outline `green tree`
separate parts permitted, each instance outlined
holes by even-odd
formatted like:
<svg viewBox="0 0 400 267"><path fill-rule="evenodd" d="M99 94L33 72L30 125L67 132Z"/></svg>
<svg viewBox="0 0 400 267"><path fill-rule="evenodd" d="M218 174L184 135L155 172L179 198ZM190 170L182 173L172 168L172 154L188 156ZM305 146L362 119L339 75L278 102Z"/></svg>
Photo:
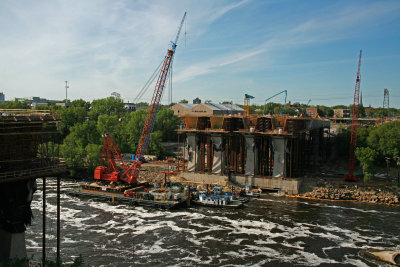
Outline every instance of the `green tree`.
<svg viewBox="0 0 400 267"><path fill-rule="evenodd" d="M144 110L138 110L127 115L125 119L117 126L117 130L115 134L115 140L118 144L122 152L128 152L135 153L140 136L142 132L143 127L147 112Z"/></svg>
<svg viewBox="0 0 400 267"><path fill-rule="evenodd" d="M9 101L1 103L0 104L0 109L30 109L29 105L24 101Z"/></svg>
<svg viewBox="0 0 400 267"><path fill-rule="evenodd" d="M188 100L184 99L183 99L179 101L179 103L188 104Z"/></svg>
<svg viewBox="0 0 400 267"><path fill-rule="evenodd" d="M108 98L93 100L91 104L91 108L89 114L92 120L97 120L98 116L105 114L108 115L116 115L120 117L126 114L126 111L122 99L112 97L108 97Z"/></svg>
<svg viewBox="0 0 400 267"><path fill-rule="evenodd" d="M78 123L82 123L86 121L88 115L86 110L85 107L73 106L69 108L64 108L60 110L61 117L62 119L61 128L61 132L63 136L66 136L74 125Z"/></svg>
<svg viewBox="0 0 400 267"><path fill-rule="evenodd" d="M179 123L179 119L176 115L175 117L173 110L169 109L163 109L158 112L156 123L155 126L155 131L160 131L161 133L162 140L163 142L167 142L176 141L177 139L177 135L176 131L178 127Z"/></svg>
<svg viewBox="0 0 400 267"><path fill-rule="evenodd" d="M81 107L86 108L84 109L88 112L90 108L91 105L90 102L88 102L82 99L76 99L78 100L74 100L71 102L71 106L74 107Z"/></svg>
<svg viewBox="0 0 400 267"><path fill-rule="evenodd" d="M385 123L371 131L367 139L368 146L380 152L382 160L385 157L396 158L400 153L400 121L392 121L394 122Z"/></svg>
<svg viewBox="0 0 400 267"><path fill-rule="evenodd" d="M102 145L94 144L89 144L85 147L86 159L86 164L89 173L93 173L95 168L100 165L100 158L102 147Z"/></svg>
<svg viewBox="0 0 400 267"><path fill-rule="evenodd" d="M159 159L163 159L166 155L166 152L164 148L161 144L162 138L162 132L160 131L154 131L151 135L150 141L148 149L147 154L156 155Z"/></svg>
<svg viewBox="0 0 400 267"><path fill-rule="evenodd" d="M357 131L357 147L364 147L368 146L367 139L370 133L370 131L375 127L360 127L360 125Z"/></svg>
<svg viewBox="0 0 400 267"><path fill-rule="evenodd" d="M356 159L357 158L360 162L360 166L361 164L364 174L364 181L368 181L374 176L376 167L375 164L376 160L378 156L378 152L373 149L369 147L358 147L355 152Z"/></svg>
<svg viewBox="0 0 400 267"><path fill-rule="evenodd" d="M94 163L93 156L95 146L101 147L101 139L96 127L96 123L92 121L86 121L82 123L78 123L71 127L70 132L66 137L60 147L61 154L65 159L67 163L72 175L77 171L81 170L88 167L92 168ZM87 159L88 154L91 158Z"/></svg>
<svg viewBox="0 0 400 267"><path fill-rule="evenodd" d="M111 115L103 114L98 117L97 124L97 128L98 132L102 135L107 133L112 135L113 133L117 131L117 127L119 120L117 115Z"/></svg>

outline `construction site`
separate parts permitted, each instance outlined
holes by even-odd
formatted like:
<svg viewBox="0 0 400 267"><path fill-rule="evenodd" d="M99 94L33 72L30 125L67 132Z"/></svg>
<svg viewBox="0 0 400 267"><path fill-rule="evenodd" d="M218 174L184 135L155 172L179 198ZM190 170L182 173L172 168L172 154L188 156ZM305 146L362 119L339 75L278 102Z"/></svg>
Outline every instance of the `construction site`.
<svg viewBox="0 0 400 267"><path fill-rule="evenodd" d="M277 190L290 194L297 194L301 182L298 178L313 170L317 166L326 160L329 153L329 138L330 120L307 118L301 118L277 115L278 116L225 116L197 117L187 116L183 118L185 122L178 131L180 156L188 163L180 167L180 176L188 180L206 184L220 183L228 181L243 186L247 185L264 189Z"/></svg>

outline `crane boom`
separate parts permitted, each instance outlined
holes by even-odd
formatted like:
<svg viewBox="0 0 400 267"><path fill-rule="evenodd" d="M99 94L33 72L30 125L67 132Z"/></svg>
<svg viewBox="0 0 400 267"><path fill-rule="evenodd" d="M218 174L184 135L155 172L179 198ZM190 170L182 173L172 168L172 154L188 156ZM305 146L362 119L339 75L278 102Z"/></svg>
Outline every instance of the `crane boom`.
<svg viewBox="0 0 400 267"><path fill-rule="evenodd" d="M360 72L361 62L362 50L360 50L359 60L358 65L358 69L354 94L354 98L353 111L352 120L351 141L349 153L349 173L344 176L345 180L350 181L356 181L356 177L354 173L355 153L357 141L357 130L358 126L359 110L359 106L360 98L359 94L360 90L360 83L361 77Z"/></svg>
<svg viewBox="0 0 400 267"><path fill-rule="evenodd" d="M150 105L148 109L143 129L139 141L136 153L135 154L135 160L131 166L126 166L121 157L121 153L117 145L109 136L105 136L103 151L101 161L102 163L107 160L107 167L102 165L97 167L94 174L95 179L111 181L122 181L131 184L135 183L138 177L143 157L147 149L156 119L157 114L159 110L165 84L173 59L182 27L186 17L186 11L181 21L174 43L171 40L172 48L167 50L167 54L163 61ZM116 162L115 158L119 162L119 166Z"/></svg>

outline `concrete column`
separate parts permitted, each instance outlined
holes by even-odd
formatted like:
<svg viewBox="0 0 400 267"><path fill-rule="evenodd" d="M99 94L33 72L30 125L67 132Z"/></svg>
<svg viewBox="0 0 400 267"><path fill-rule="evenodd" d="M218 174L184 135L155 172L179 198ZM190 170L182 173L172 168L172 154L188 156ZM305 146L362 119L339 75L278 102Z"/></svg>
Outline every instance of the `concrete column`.
<svg viewBox="0 0 400 267"><path fill-rule="evenodd" d="M254 135L245 135L245 140L246 154L246 158L245 175L254 175L255 173L255 166L254 162L255 158L254 148L255 146L254 139Z"/></svg>
<svg viewBox="0 0 400 267"><path fill-rule="evenodd" d="M196 137L195 133L187 133L187 143L188 167L187 171L192 172L194 172L196 168L196 162L198 158L198 155L196 155L197 152Z"/></svg>
<svg viewBox="0 0 400 267"><path fill-rule="evenodd" d="M254 140L254 155L255 153L254 162L254 173L255 175L259 175L259 148L256 144Z"/></svg>
<svg viewBox="0 0 400 267"><path fill-rule="evenodd" d="M222 169L222 138L219 134L219 136L216 136L212 135L211 138L213 146L213 160L212 173L216 174L220 174Z"/></svg>
<svg viewBox="0 0 400 267"><path fill-rule="evenodd" d="M287 142L287 138L286 138L282 136L272 136L272 144L274 151L274 160L273 173L273 177L286 177L286 166L285 157Z"/></svg>
<svg viewBox="0 0 400 267"><path fill-rule="evenodd" d="M5 261L9 259L13 259L17 258L22 259L27 258L27 255L25 241L25 234L24 232L20 233L10 233L2 229L0 229L0 241L1 239L0 246L0 262Z"/></svg>

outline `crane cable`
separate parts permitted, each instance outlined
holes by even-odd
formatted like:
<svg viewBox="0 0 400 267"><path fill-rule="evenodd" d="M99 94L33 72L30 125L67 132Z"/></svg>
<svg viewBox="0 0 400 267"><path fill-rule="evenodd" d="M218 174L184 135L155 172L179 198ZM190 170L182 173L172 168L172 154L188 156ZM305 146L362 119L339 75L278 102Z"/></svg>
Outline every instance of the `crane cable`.
<svg viewBox="0 0 400 267"><path fill-rule="evenodd" d="M134 100L134 103L137 103L143 96L148 90L150 86L154 81L161 68L163 61L164 63L164 58L159 65L150 77L149 79L140 91Z"/></svg>

